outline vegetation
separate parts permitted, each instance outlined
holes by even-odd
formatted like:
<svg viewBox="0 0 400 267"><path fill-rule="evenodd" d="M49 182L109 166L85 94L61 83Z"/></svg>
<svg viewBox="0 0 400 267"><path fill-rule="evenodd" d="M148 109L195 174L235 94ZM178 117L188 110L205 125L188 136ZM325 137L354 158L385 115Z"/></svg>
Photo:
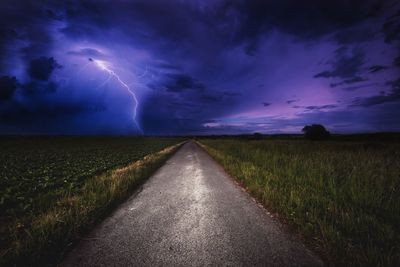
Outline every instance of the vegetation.
<svg viewBox="0 0 400 267"><path fill-rule="evenodd" d="M150 175L175 149L179 139L111 137L5 137L0 140L0 209L0 265L44 265L54 263L59 257L66 245L106 213L115 205L131 194L135 186ZM122 169L110 170L120 166L126 166Z"/></svg>
<svg viewBox="0 0 400 267"><path fill-rule="evenodd" d="M249 192L296 229L321 250L328 254L328 258L341 266L400 266L400 144L395 142L375 143L340 142L310 142L299 140L264 140L258 141L219 139L202 139L201 142L210 154L224 166L226 170L247 188Z"/></svg>
<svg viewBox="0 0 400 267"><path fill-rule="evenodd" d="M306 125L302 130L306 139L315 140L324 140L330 138L330 132L326 130L324 126L319 124L313 124L311 125Z"/></svg>

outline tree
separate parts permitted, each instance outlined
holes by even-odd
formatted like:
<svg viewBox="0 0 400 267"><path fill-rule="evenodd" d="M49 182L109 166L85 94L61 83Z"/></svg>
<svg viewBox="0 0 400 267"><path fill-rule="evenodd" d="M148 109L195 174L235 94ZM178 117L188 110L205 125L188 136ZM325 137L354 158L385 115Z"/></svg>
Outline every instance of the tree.
<svg viewBox="0 0 400 267"><path fill-rule="evenodd" d="M253 139L258 140L262 139L262 134L258 132L257 132L253 134Z"/></svg>
<svg viewBox="0 0 400 267"><path fill-rule="evenodd" d="M319 124L313 124L311 125L306 125L302 130L303 133L305 138L311 140L324 140L329 138L330 136L330 132L326 130L324 126Z"/></svg>

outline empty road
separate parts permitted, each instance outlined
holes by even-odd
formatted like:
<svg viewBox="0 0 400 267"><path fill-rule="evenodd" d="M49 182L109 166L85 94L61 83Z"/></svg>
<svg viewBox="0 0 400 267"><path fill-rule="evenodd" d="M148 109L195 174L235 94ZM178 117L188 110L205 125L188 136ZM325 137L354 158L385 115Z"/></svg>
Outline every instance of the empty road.
<svg viewBox="0 0 400 267"><path fill-rule="evenodd" d="M201 148L193 142L188 142L173 156L128 200L84 238L67 254L60 266L222 266L321 266L322 262L299 241L284 231L280 225L227 175L219 165Z"/></svg>

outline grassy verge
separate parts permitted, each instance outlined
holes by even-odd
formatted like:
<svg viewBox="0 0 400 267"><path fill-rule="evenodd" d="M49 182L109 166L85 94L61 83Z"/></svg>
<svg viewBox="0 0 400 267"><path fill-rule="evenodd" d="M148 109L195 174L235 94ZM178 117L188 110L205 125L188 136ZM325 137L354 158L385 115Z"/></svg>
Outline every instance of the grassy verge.
<svg viewBox="0 0 400 267"><path fill-rule="evenodd" d="M347 142L306 142L298 140L286 141L275 140L249 141L227 140L200 140L204 148L234 177L268 208L277 213L309 240L313 240L338 266L400 266L400 147L398 143L367 144Z"/></svg>
<svg viewBox="0 0 400 267"><path fill-rule="evenodd" d="M97 176L87 179L79 189L72 192L66 192L63 196L53 203L53 206L41 214L29 217L29 225L14 224L8 228L10 238L6 249L1 251L0 266L40 266L53 265L58 261L66 246L84 232L98 220L110 211L116 205L131 195L133 191L143 180L147 178L159 167L178 149L179 145L175 145L164 149L159 152L148 155L142 159L130 164L125 167L107 172Z"/></svg>

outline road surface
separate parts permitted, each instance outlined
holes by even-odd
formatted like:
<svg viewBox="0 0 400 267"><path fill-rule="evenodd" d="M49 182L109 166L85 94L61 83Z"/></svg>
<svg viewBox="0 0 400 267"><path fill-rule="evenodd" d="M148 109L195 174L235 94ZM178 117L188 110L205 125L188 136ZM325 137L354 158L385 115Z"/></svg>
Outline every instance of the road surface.
<svg viewBox="0 0 400 267"><path fill-rule="evenodd" d="M321 266L322 262L299 241L286 232L278 223L229 177L217 163L201 148L193 142L188 142L173 156L128 200L84 238L67 254L60 266L222 266Z"/></svg>

